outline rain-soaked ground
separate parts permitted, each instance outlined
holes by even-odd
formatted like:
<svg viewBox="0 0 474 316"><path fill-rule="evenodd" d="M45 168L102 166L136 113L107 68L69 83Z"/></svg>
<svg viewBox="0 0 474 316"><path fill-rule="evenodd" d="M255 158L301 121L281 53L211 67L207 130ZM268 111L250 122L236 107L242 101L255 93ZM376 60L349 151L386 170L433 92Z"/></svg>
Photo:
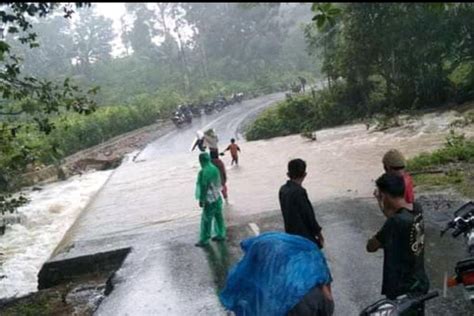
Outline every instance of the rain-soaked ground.
<svg viewBox="0 0 474 316"><path fill-rule="evenodd" d="M336 301L336 315L356 315L366 305L380 298L382 266L382 253L370 254L365 253L365 242L383 223L383 217L372 199L373 181L382 171L380 160L386 150L393 147L399 148L410 157L422 151L434 149L444 143L450 122L456 118L455 112L426 115L404 128L392 129L387 133L367 131L365 125L353 125L319 131L315 142L308 141L298 135L247 143L238 134L247 119L273 102L284 97L282 93L243 102L227 109L221 114L196 120L190 127L174 131L152 143L132 160L126 162L113 173L109 180L69 232L53 256L52 261L77 257L131 246L132 250L113 279L114 289L98 308L97 315L226 315L219 303L217 295L225 280L226 271L240 256L239 241L253 233L247 224L254 221L262 231L282 229L282 221L278 208L278 189L286 180L286 165L289 159L297 157L305 159L308 164L308 177L304 184L311 200L315 203L316 215L323 227L327 245L326 251L334 278L333 290ZM196 152L189 152L196 130L215 127L220 139L219 147L223 149L230 138L236 136L242 150L239 167L230 167L229 155L222 157L228 168L230 203L225 209L227 222L231 226L227 243L213 244L213 248L206 250L194 247L198 235L200 210L194 198L194 184L199 167ZM463 256L463 243L446 238L439 240L438 232L454 205L439 210L432 207L425 209L427 224L427 246L426 265L434 288L441 289L445 271L451 272L455 262ZM449 290L447 298L438 298L428 304L428 315L472 315L471 307L462 300L460 289ZM473 129L464 131L469 135L474 135Z"/></svg>

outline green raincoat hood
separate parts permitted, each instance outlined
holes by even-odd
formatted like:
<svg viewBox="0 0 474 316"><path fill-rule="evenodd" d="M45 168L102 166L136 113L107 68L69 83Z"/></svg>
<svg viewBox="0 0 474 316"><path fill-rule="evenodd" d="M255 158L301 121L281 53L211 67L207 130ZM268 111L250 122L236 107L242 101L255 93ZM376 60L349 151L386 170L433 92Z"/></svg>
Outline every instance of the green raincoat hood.
<svg viewBox="0 0 474 316"><path fill-rule="evenodd" d="M206 152L199 154L199 161L202 168L203 168L210 164L211 162L210 154Z"/></svg>

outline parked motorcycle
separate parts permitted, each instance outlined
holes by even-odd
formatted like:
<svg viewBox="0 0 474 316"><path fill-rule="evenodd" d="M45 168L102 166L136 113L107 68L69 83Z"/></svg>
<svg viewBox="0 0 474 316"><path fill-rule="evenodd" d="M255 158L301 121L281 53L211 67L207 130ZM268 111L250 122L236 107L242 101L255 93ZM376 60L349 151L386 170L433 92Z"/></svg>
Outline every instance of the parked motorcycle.
<svg viewBox="0 0 474 316"><path fill-rule="evenodd" d="M231 104L240 103L243 101L243 93L239 93L235 94L236 93L232 94L230 101Z"/></svg>
<svg viewBox="0 0 474 316"><path fill-rule="evenodd" d="M244 95L244 94L240 92L241 93L237 93L236 98L237 103L241 103L243 101Z"/></svg>
<svg viewBox="0 0 474 316"><path fill-rule="evenodd" d="M213 103L206 103L204 106L204 112L206 115L210 115L211 114L214 112L214 108Z"/></svg>
<svg viewBox="0 0 474 316"><path fill-rule="evenodd" d="M191 110L192 116L196 118L199 117L201 117L202 113L202 110L200 105L193 104L190 106Z"/></svg>
<svg viewBox="0 0 474 316"><path fill-rule="evenodd" d="M440 294L436 291L420 296L412 297L405 295L401 297L394 300L382 299L367 307L360 313L360 316L398 316L410 309L416 307L425 302L438 296Z"/></svg>
<svg viewBox="0 0 474 316"><path fill-rule="evenodd" d="M183 125L192 123L192 113L190 109L186 106L184 105L180 105L175 113L171 119L172 121L178 128L183 126Z"/></svg>
<svg viewBox="0 0 474 316"><path fill-rule="evenodd" d="M474 204L471 200L454 212L454 217L441 232L442 237L448 230L452 230L452 237L456 238L461 235L463 235L466 241L469 257L457 262L454 276L448 279L448 287L452 287L463 284L465 297L469 301L474 304Z"/></svg>
<svg viewBox="0 0 474 316"><path fill-rule="evenodd" d="M171 119L173 123L174 123L176 127L180 127L185 124L183 117L180 113L176 112L175 112L174 116Z"/></svg>

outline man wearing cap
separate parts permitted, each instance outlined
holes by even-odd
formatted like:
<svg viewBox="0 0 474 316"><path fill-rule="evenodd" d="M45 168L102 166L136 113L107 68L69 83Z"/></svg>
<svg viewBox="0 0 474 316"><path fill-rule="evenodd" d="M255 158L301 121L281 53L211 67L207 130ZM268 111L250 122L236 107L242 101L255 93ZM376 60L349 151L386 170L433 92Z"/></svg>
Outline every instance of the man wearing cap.
<svg viewBox="0 0 474 316"><path fill-rule="evenodd" d="M386 173L398 175L403 177L405 186L405 192L404 197L406 202L413 211L414 195L413 186L413 182L412 178L409 173L405 169L406 165L406 161L404 157L401 152L396 149L392 149L384 154L382 161L384 169Z"/></svg>

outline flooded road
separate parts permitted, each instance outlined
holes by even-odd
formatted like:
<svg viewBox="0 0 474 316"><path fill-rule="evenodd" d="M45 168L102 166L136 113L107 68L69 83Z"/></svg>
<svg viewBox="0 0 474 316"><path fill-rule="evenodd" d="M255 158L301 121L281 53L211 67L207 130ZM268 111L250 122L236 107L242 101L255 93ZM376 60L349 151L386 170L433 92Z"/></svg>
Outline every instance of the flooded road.
<svg viewBox="0 0 474 316"><path fill-rule="evenodd" d="M19 224L9 225L5 235L0 237L0 299L24 295L37 290L37 275L42 265L51 255L86 206L111 175L112 171L86 173L82 176L75 176L66 181L40 186L42 191L31 191L31 188L25 189L26 195L30 200L28 204L18 209ZM190 127L173 131L150 146L136 158L140 160L163 156L163 154L188 151L197 129L202 129L207 126L211 126L223 132L223 136L241 138L239 132L244 121L284 96L280 93L265 98L263 103L258 100L250 100L226 109L220 113L198 119ZM152 221L147 221L148 217L140 218L140 223L145 227L153 227L159 224L179 219L189 215L176 215ZM119 221L115 223L115 214L104 214L109 215L114 227L134 233L129 225L121 226ZM124 205L137 200L134 204L141 207L140 196L137 191L131 190L131 197ZM133 217L137 215L132 213L128 216L121 219L129 224L134 222ZM167 175L170 167L158 176L162 181L167 182ZM146 185L145 179L142 174L137 174L142 185ZM140 153L135 153L125 160L124 164L130 163L131 158ZM98 226L104 225L100 218L97 221ZM190 218L196 218L199 214L194 212Z"/></svg>
<svg viewBox="0 0 474 316"><path fill-rule="evenodd" d="M308 175L305 185L326 231L328 242L327 253L335 279L336 315L355 315L366 305L380 298L382 253L369 255L365 253L365 242L384 222L372 199L373 181L383 171L380 161L384 152L392 147L399 148L409 157L442 146L449 131L449 123L458 117L455 112L449 112L442 115L428 114L402 128L395 128L385 133L368 131L365 125L352 125L319 131L315 143L296 135L264 141L250 142L238 141L242 151L239 167L231 167L228 155L222 158L227 166L230 204L224 208L227 220L231 226L227 246L214 245L212 250L204 251L193 246L198 234L200 210L193 198L195 178L199 168L196 152L188 152L197 126L165 137L149 145L135 161L121 166L95 202L74 229L70 241L77 246L67 254L72 256L94 251L105 245L111 248L131 245L134 249L117 274L115 281L116 289L100 306L97 315L151 315L165 312L171 315L225 315L215 295L223 285L227 268L237 261L240 255L239 241L253 234L247 224L251 222L257 223L261 231L282 229L282 222L278 209L277 191L286 179L286 162L292 158L301 157L308 162ZM462 243L437 237L437 231L448 217L446 212L441 221L428 220L429 240L428 244L427 267L434 288L440 289L443 276L463 254ZM463 302L459 289L454 289L446 299L439 299L429 313L433 315L467 315L469 306ZM222 118L206 126L217 128L221 141L236 134L235 123L224 133L226 119ZM466 129L466 135L474 135L473 129Z"/></svg>
<svg viewBox="0 0 474 316"><path fill-rule="evenodd" d="M219 138L219 146L222 148L229 143L230 139L234 138L238 141L243 139L242 130L249 119L253 118L260 112L274 103L284 98L284 93L276 93L267 96L245 101L239 104L237 103L224 109L223 111L209 115L204 115L199 118L194 118L192 124L176 130L153 142L142 151L136 159L137 161L157 159L167 155L174 155L189 152L198 130L204 131L210 128L214 128ZM199 151L196 148L195 152Z"/></svg>
<svg viewBox="0 0 474 316"><path fill-rule="evenodd" d="M230 205L226 206L224 212L230 229L228 242L224 245L215 244L213 250L207 251L194 247L198 236L200 209L194 199L195 180L199 169L198 152L190 152L190 147L197 129L215 128L220 138L219 149L225 148L230 138L236 137L247 119L282 97L282 93L243 102L227 109L220 114L196 120L193 125L170 133L152 143L135 157L135 161L127 161L114 172L107 183L72 228L53 255L52 260L63 260L131 246L131 252L113 279L114 291L102 302L97 315L184 315L225 315L216 295L224 283L226 270L240 257L239 243L242 239L253 234L248 224L254 221L262 231L282 229L282 220L278 210L278 189L286 180L286 165L289 159L299 157L308 162L308 176L304 184L311 200L315 203L317 215L323 225L327 240L327 253L335 281L336 315L355 315L367 304L379 299L382 262L382 253L367 255L364 250L366 240L382 225L383 219L372 198L375 178L382 173L381 157L385 151L393 147L398 148L409 157L441 146L445 141L450 122L457 117L456 113L430 114L409 123L409 127L392 129L386 132L373 132L360 123L317 132L317 141L312 142L297 135L247 143L240 137L237 142L242 150L239 167L231 167L229 154L222 158L227 167ZM440 223L430 219L427 223L429 251L427 265L434 287L439 287L444 272L451 269L463 250L462 244L448 239L441 241L435 236ZM436 302L430 310L431 315L469 315L467 307L460 298L460 293L454 291L451 297ZM463 130L468 135L474 135L474 130L470 128Z"/></svg>

